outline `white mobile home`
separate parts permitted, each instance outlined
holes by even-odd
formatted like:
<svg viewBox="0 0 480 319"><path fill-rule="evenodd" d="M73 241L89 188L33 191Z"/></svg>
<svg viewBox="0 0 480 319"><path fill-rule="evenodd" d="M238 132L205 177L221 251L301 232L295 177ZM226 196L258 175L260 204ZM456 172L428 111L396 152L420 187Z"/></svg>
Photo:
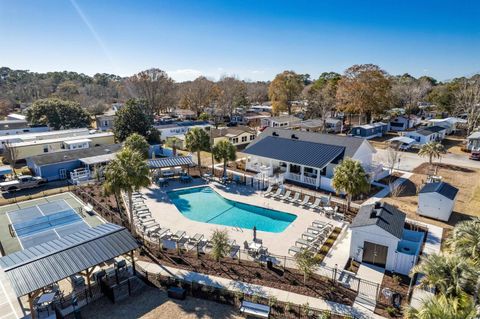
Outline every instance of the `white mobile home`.
<svg viewBox="0 0 480 319"><path fill-rule="evenodd" d="M175 137L179 137L185 135L191 128L198 127L204 129L212 127L207 121L184 121L182 122L171 123L165 124L157 124L153 127L160 132L160 138L163 143L169 138Z"/></svg>
<svg viewBox="0 0 480 319"><path fill-rule="evenodd" d="M292 115L286 115L284 116L280 116L272 117L261 119L261 126L262 128L269 127L280 127L287 128L302 121L301 119Z"/></svg>
<svg viewBox="0 0 480 319"><path fill-rule="evenodd" d="M474 132L469 136L467 138L467 144L466 148L471 151L472 150L480 150L480 131L476 131L478 132Z"/></svg>
<svg viewBox="0 0 480 319"><path fill-rule="evenodd" d="M428 126L430 127L423 128L416 131L411 131L405 132L404 136L408 137L415 140L417 144L422 145L429 143L429 142L440 141L444 139L446 134L446 128L439 126Z"/></svg>
<svg viewBox="0 0 480 319"><path fill-rule="evenodd" d="M410 118L407 116L401 115L403 116L397 116L391 119L389 123L389 127L390 131L404 131L408 129L412 128L420 124L421 123L421 119L419 117L415 116L410 116Z"/></svg>
<svg viewBox="0 0 480 319"><path fill-rule="evenodd" d="M456 197L458 189L445 182L436 182L432 183L428 183L419 191L418 205L418 209L417 211L419 215L428 217L444 221L448 221L455 205Z"/></svg>
<svg viewBox="0 0 480 319"><path fill-rule="evenodd" d="M4 150L3 149L4 144L9 143L17 143L22 142L37 141L49 139L63 138L72 137L80 137L89 135L89 128L81 128L79 129L75 129L61 130L42 132L34 133L18 134L14 135L0 136L0 150Z"/></svg>
<svg viewBox="0 0 480 319"><path fill-rule="evenodd" d="M466 123L466 120L461 119L453 117L447 117L449 118L441 119L430 119L428 122L428 126L437 126L444 127L446 130L446 134L449 135L455 132L457 129L458 124L462 123Z"/></svg>

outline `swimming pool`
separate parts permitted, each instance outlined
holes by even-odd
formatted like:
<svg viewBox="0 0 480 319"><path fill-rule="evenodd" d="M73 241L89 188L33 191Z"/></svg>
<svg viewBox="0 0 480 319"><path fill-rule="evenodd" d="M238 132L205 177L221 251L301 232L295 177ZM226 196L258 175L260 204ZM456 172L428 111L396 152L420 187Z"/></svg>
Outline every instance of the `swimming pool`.
<svg viewBox="0 0 480 319"><path fill-rule="evenodd" d="M227 199L219 195L210 187L199 187L168 192L168 196L173 203L184 216L192 220L200 222L251 229L255 226L260 231L278 233L283 231L296 219L296 215L242 203Z"/></svg>

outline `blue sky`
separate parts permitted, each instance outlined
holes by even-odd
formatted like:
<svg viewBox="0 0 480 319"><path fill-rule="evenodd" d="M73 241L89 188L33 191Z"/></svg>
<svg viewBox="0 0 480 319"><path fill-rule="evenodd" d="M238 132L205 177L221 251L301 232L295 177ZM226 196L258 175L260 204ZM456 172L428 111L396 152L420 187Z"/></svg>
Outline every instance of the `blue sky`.
<svg viewBox="0 0 480 319"><path fill-rule="evenodd" d="M282 70L290 69L316 77L323 71L341 72L352 64L363 63L376 63L392 74L429 75L441 80L480 72L480 1L405 0L351 1L293 1L241 0L155 1L25 0L0 0L0 66L43 72L58 70L68 70L92 74L99 72L115 73L124 76L152 67L164 69L177 81L192 79L201 74L214 78L224 74L235 75L242 79L269 80Z"/></svg>

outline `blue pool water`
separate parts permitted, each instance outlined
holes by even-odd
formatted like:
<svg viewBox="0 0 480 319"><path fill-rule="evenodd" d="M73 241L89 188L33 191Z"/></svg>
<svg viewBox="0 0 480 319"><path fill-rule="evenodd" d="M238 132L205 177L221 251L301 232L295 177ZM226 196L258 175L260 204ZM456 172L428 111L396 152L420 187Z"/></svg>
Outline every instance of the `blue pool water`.
<svg viewBox="0 0 480 319"><path fill-rule="evenodd" d="M296 215L242 203L226 199L219 195L211 187L200 187L188 189L167 192L170 199L184 216L192 220L206 223L230 226L234 226L247 229L253 229L254 225L260 231L279 233L283 231L296 219Z"/></svg>

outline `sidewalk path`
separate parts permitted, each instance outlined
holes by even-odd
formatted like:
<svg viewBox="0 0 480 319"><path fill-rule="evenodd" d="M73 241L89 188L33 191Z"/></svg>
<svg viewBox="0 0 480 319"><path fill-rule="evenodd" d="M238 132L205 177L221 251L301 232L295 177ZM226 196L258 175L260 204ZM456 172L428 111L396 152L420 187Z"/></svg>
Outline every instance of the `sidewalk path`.
<svg viewBox="0 0 480 319"><path fill-rule="evenodd" d="M390 193L390 187L387 186L370 198L363 203L362 205L374 204L375 202L379 201L385 197ZM406 181L412 176L412 173L408 172L404 172L402 176L396 179L393 183L392 187L395 189L397 188Z"/></svg>
<svg viewBox="0 0 480 319"><path fill-rule="evenodd" d="M206 285L230 290L231 291L239 291L248 294L254 294L263 297L275 296L278 301L285 302L290 302L294 304L302 305L308 302L310 307L322 310L328 310L347 315L352 315L358 318L370 318L379 319L384 317L374 314L370 311L361 308L359 309L345 305L316 298L298 294L274 288L268 287L236 281L220 277L207 275L175 268L137 260L137 264L146 271L150 273L179 278L188 281L200 283Z"/></svg>
<svg viewBox="0 0 480 319"><path fill-rule="evenodd" d="M378 291L376 286L369 284L361 283L359 289L358 295L356 299L353 306L356 308L364 308L369 310L373 312L375 308L376 304L377 295ZM385 269L364 263L362 263L359 268L357 273L357 277L361 278L380 285L382 284Z"/></svg>

